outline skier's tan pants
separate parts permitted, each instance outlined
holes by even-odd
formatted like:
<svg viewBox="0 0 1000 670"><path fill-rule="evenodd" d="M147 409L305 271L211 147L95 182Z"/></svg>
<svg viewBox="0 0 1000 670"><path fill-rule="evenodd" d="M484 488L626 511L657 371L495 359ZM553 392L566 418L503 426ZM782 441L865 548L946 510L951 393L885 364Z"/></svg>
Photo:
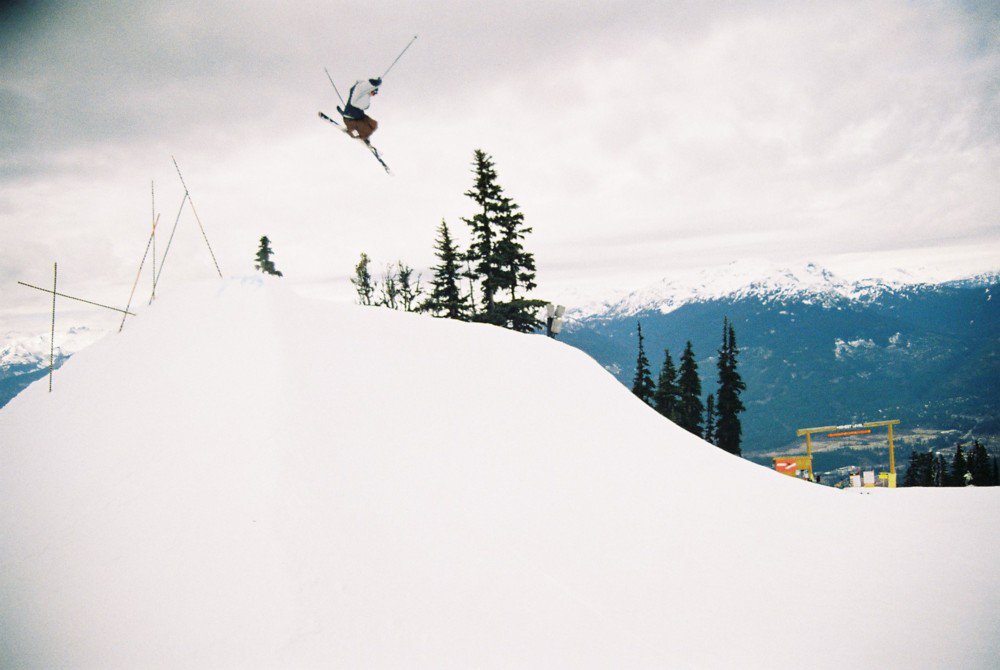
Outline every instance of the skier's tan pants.
<svg viewBox="0 0 1000 670"><path fill-rule="evenodd" d="M365 140L373 134L378 126L377 121L367 115L359 119L344 119L345 125L348 131L352 136L356 136L360 139Z"/></svg>

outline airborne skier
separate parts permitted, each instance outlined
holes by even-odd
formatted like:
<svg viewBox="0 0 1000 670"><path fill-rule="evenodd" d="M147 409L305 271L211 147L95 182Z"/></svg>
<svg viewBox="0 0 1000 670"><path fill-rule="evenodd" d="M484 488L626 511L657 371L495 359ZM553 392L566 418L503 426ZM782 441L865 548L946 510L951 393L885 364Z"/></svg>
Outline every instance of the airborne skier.
<svg viewBox="0 0 1000 670"><path fill-rule="evenodd" d="M415 35L381 76L368 79L356 81L349 91L348 100L344 101L328 70L325 70L328 78L344 107L336 107L343 120L343 126L320 110L319 117L337 126L350 137L361 140L387 173L391 172L377 150L371 143L369 138L378 127L378 122L366 114L371 102L371 97L378 94L383 79L417 38Z"/></svg>
<svg viewBox="0 0 1000 670"><path fill-rule="evenodd" d="M348 134L369 144L368 138L377 130L378 124L376 120L367 115L366 111L370 105L371 97L378 94L382 79L377 77L366 80L357 80L350 89L348 97L343 109L337 108L343 118Z"/></svg>

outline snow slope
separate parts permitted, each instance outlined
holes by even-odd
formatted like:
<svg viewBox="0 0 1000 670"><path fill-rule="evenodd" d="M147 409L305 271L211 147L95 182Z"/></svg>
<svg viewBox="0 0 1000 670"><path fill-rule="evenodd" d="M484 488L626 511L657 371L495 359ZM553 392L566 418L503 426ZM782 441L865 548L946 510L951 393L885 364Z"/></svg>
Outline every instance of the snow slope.
<svg viewBox="0 0 1000 670"><path fill-rule="evenodd" d="M661 418L581 352L546 338L370 308L332 305L295 296L277 283L253 277L162 297L125 328L73 357L57 374L55 393L36 383L0 412L0 667L700 667L992 667L998 655L1000 489L900 490L858 495L792 480L709 447Z"/></svg>

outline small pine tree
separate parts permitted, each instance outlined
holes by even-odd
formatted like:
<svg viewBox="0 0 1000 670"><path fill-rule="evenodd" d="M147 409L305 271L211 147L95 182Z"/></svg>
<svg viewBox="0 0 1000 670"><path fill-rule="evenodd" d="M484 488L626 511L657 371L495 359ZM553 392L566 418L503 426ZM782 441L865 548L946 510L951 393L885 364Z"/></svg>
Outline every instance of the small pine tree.
<svg viewBox="0 0 1000 670"><path fill-rule="evenodd" d="M442 220L435 246L435 252L440 263L432 268L433 276L430 295L424 304L423 309L437 316L465 321L468 320L468 305L462 294L460 287L462 272L460 265L462 254L455 245L445 221Z"/></svg>
<svg viewBox="0 0 1000 670"><path fill-rule="evenodd" d="M282 272L277 270L274 263L271 258L274 253L270 246L270 239L266 236L262 236L259 241L259 247L255 259L255 269L265 274L279 277L283 276Z"/></svg>
<svg viewBox="0 0 1000 670"><path fill-rule="evenodd" d="M701 399L702 389L692 344L689 340L682 355L680 366L679 381L680 399L677 424L681 427L695 435L701 437L703 433L702 421L705 409Z"/></svg>
<svg viewBox="0 0 1000 670"><path fill-rule="evenodd" d="M370 260L366 253L362 252L359 262L355 267L355 275L350 281L354 285L358 295L358 304L363 305L370 306L374 304L374 299L377 288L376 284L373 280L369 268Z"/></svg>
<svg viewBox="0 0 1000 670"><path fill-rule="evenodd" d="M653 396L655 390L649 367L649 362L644 349L644 338L642 333L641 324L638 324L638 353L636 365L636 371L633 383L632 392L644 402L649 403Z"/></svg>
<svg viewBox="0 0 1000 670"><path fill-rule="evenodd" d="M740 397L746 387L737 369L738 350L733 325L724 318L722 345L718 352L718 384L716 413L718 418L715 427L715 443L721 448L737 456L741 455L742 426L738 415L746 409Z"/></svg>
<svg viewBox="0 0 1000 670"><path fill-rule="evenodd" d="M394 265L388 264L385 269L382 276L381 291L381 295L377 304L392 309L398 309L398 303L400 296L400 287L397 269Z"/></svg>
<svg viewBox="0 0 1000 670"><path fill-rule="evenodd" d="M653 396L654 407L659 413L672 421L676 422L678 410L680 393L677 381L677 372L669 350L665 350L665 356Z"/></svg>
<svg viewBox="0 0 1000 670"><path fill-rule="evenodd" d="M932 485L936 487L943 487L948 485L948 478L947 465L943 455L939 453L934 457L932 475Z"/></svg>
<svg viewBox="0 0 1000 670"><path fill-rule="evenodd" d="M717 414L714 404L714 399L713 394L708 394L706 401L705 422L703 439L712 444L716 444L716 418Z"/></svg>
<svg viewBox="0 0 1000 670"><path fill-rule="evenodd" d="M989 454L980 440L976 439L969 453L967 465L972 477L971 483L976 486L990 486L993 482L993 470Z"/></svg>
<svg viewBox="0 0 1000 670"><path fill-rule="evenodd" d="M903 478L901 486L904 487L911 487L916 486L918 471L918 457L916 451L912 451L910 455L909 461L906 473Z"/></svg>
<svg viewBox="0 0 1000 670"><path fill-rule="evenodd" d="M399 300L403 311L410 312L418 311L418 300L423 293L423 289L421 285L421 275L418 274L415 279L413 278L414 269L401 261L397 262L399 289Z"/></svg>
<svg viewBox="0 0 1000 670"><path fill-rule="evenodd" d="M968 471L967 461L964 452L962 444L959 443L956 448L956 452L952 462L951 469L950 486L963 487L967 484L966 475Z"/></svg>
<svg viewBox="0 0 1000 670"><path fill-rule="evenodd" d="M917 474L917 451L910 451L910 462L906 468L906 473L903 477L903 483L900 485L906 487L912 486L916 486Z"/></svg>

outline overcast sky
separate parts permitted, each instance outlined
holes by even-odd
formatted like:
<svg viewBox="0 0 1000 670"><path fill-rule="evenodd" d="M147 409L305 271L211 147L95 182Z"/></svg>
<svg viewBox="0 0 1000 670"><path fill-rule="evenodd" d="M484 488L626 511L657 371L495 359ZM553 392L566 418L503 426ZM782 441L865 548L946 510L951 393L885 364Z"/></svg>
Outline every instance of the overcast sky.
<svg viewBox="0 0 1000 670"><path fill-rule="evenodd" d="M526 245L536 254L542 298L559 299L573 289L636 288L669 273L750 258L779 262L815 260L872 274L885 265L921 267L939 262L980 270L1000 266L1000 18L995 2L666 2L223 2L3 2L0 57L0 314L45 309L45 297L15 284L51 282L52 262L59 261L61 288L91 299L125 303L152 224L151 181L155 184L160 256L184 195L170 156L176 157L224 275L250 273L259 237L269 235L287 281L332 295L349 295L348 276L363 250L379 265L401 259L421 269L433 264L434 233L442 218L464 242L473 149L493 155L502 185L535 228ZM420 37L389 74L369 113L382 124L373 139L396 174L388 177L365 150L316 117L318 109L333 114L338 101L323 68L346 90L355 79L381 74L414 35ZM181 215L162 282L212 277L216 270L189 209Z"/></svg>

